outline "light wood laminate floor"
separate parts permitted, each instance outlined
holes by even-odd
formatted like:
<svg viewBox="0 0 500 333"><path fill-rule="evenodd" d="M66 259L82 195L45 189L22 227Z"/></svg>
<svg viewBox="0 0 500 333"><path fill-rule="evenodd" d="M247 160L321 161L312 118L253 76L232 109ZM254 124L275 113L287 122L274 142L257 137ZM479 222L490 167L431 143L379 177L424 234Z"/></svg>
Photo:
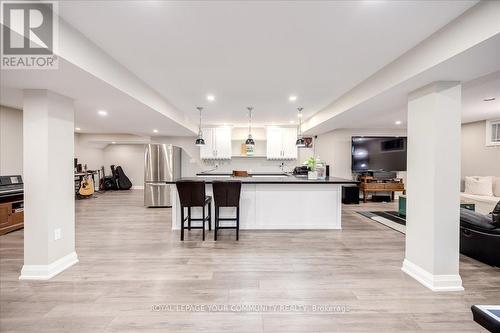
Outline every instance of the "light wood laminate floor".
<svg viewBox="0 0 500 333"><path fill-rule="evenodd" d="M463 256L460 270L465 292L433 293L401 271L404 254L404 235L359 215L354 210L394 209L394 204L369 204L343 207L343 231L241 231L239 242L234 241L232 230L223 231L219 241L215 244L212 233L202 243L200 231L187 232L186 241L180 243L178 233L171 232L170 209L147 209L142 206L142 191L99 193L98 198L76 202L76 247L80 262L51 280L44 282L18 281L23 261L23 231L18 231L0 237L0 332L305 332L347 332L351 331L390 332L481 332L481 328L472 321L470 306L479 303L483 304L500 303L500 271ZM274 305L345 305L350 311L343 313L321 312L188 312L156 311L152 308L163 304Z"/></svg>

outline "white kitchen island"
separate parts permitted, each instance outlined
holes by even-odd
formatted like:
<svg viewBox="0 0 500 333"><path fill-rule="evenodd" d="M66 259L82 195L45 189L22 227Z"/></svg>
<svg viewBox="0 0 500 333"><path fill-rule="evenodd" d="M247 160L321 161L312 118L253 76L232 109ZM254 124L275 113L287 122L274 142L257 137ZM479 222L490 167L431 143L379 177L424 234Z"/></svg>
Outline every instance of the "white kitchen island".
<svg viewBox="0 0 500 333"><path fill-rule="evenodd" d="M242 187L240 201L240 229L341 229L341 207L342 185L357 183L353 181L331 177L325 180L309 180L305 178L297 178L293 176L282 177L258 176L242 178L218 175L213 177L206 176L202 177L182 178L188 180L198 180L206 182L206 195L212 196L212 181L238 180L242 182ZM180 203L175 184L171 187L172 209L172 229L176 230L180 229ZM221 208L221 217L235 217L235 208ZM192 217L197 218L201 216L201 208L192 208ZM214 214L214 207L212 201L212 221Z"/></svg>

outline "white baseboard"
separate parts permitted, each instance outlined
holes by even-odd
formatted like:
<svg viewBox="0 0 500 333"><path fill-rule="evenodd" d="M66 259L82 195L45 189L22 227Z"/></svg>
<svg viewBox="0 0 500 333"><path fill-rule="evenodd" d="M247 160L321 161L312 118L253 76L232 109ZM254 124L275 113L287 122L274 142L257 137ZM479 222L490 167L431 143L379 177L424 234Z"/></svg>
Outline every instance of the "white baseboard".
<svg viewBox="0 0 500 333"><path fill-rule="evenodd" d="M136 190L143 190L144 188L144 186L136 185L135 185L131 187L131 189Z"/></svg>
<svg viewBox="0 0 500 333"><path fill-rule="evenodd" d="M434 275L417 265L413 263L406 259L405 258L401 270L425 286L433 291L437 292L446 291L463 291L462 281L460 275Z"/></svg>
<svg viewBox="0 0 500 333"><path fill-rule="evenodd" d="M78 258L76 252L72 252L48 265L24 265L21 271L20 280L46 280L50 279L78 262Z"/></svg>

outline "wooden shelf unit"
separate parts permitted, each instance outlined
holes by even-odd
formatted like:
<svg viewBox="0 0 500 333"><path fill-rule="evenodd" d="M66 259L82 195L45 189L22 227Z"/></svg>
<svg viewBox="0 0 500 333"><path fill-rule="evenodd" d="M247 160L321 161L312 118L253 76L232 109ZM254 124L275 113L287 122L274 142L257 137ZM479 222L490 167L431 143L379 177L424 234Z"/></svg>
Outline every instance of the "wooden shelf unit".
<svg viewBox="0 0 500 333"><path fill-rule="evenodd" d="M15 230L20 229L24 227L24 216L23 199L21 195L21 198L14 198L8 201L0 202L0 235L2 235Z"/></svg>
<svg viewBox="0 0 500 333"><path fill-rule="evenodd" d="M401 181L378 182L374 181L373 177L367 176L363 176L359 178L361 182L360 182L359 186L360 190L363 194L363 202L366 202L368 193L385 192L391 192L391 200L394 200L394 192L401 192L406 193L404 183L400 180Z"/></svg>

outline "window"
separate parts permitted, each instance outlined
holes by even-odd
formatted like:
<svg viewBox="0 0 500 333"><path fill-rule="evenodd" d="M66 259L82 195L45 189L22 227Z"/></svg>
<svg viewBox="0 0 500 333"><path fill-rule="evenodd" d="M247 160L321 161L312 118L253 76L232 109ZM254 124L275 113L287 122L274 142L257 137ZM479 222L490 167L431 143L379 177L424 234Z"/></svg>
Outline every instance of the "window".
<svg viewBox="0 0 500 333"><path fill-rule="evenodd" d="M500 146L500 120L488 120L490 121L486 121L486 145L489 146Z"/></svg>

